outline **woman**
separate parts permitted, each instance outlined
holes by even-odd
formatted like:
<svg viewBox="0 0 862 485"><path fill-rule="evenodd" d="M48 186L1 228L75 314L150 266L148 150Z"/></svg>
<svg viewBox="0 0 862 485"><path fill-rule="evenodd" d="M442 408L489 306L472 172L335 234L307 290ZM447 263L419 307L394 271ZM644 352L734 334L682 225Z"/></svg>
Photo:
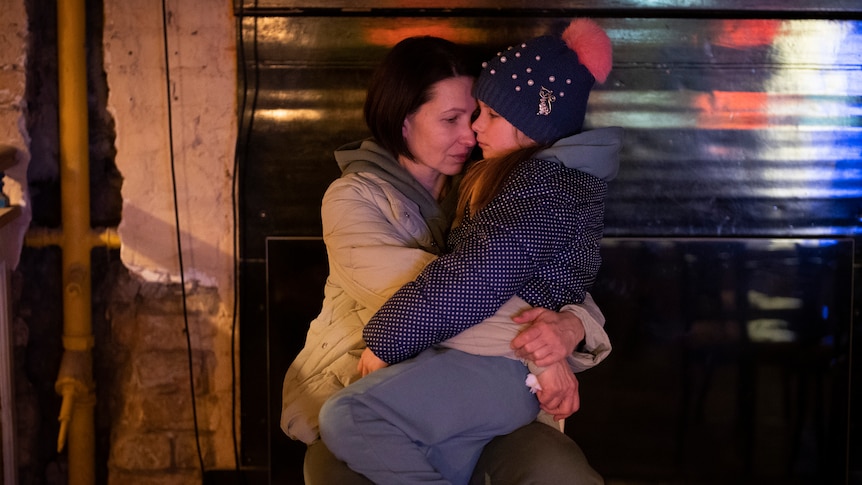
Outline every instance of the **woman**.
<svg viewBox="0 0 862 485"><path fill-rule="evenodd" d="M449 348L431 347L462 332L515 301L513 312L526 305L556 308L583 299L598 270L606 181L617 172L620 129L607 129L581 133L588 95L595 81L603 82L611 68L610 39L595 23L581 18L573 22L561 37L546 36L530 40L499 54L486 65L474 88L482 112L472 125L486 159L471 166L462 184L458 212L464 218L448 237L451 251L429 264L418 277L392 296L365 327L364 367L371 371L388 363L402 362L369 375L332 397L320 411L321 437L334 454L377 483L468 483L484 445L495 436L506 434L534 420L540 404L522 387L527 370L517 359L476 355ZM564 483L578 483L585 477L573 473Z"/></svg>
<svg viewBox="0 0 862 485"><path fill-rule="evenodd" d="M374 139L347 145L334 153L344 175L331 185L323 199L322 217L330 267L321 314L311 324L305 346L288 371L284 381L282 428L290 437L307 442L306 483L344 483L345 478L327 478L325 471L335 469L327 451L318 438L318 412L325 399L360 377L356 367L363 348L362 329L374 313L399 287L410 281L442 252L458 195L456 180L476 143L470 124L476 105L470 90L479 65L454 44L434 37L409 38L395 46L372 77L364 112ZM523 319L537 321L514 342L519 352L543 365L551 365L571 355L578 344L582 351L575 354L586 366L597 364L610 350L600 312L589 300L585 306L574 306L559 314L536 308ZM539 457L544 460L556 451L574 459L565 462L578 469L587 464L576 445L559 432L549 435L543 425L525 427L514 439L518 445L531 442L531 449L548 450ZM496 455L488 458L488 469L515 462L524 463L523 469L550 469L542 463L530 465L530 453L511 456L503 438ZM577 391L570 386L561 390L546 389L551 410L569 406ZM510 340L520 329L512 323Z"/></svg>

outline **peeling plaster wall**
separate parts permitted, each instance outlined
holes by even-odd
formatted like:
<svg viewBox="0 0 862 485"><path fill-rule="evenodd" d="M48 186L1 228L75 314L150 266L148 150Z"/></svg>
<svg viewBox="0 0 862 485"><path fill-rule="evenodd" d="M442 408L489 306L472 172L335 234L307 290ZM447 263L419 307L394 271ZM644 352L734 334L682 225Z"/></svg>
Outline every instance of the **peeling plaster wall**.
<svg viewBox="0 0 862 485"><path fill-rule="evenodd" d="M235 37L231 4L227 0L217 9L210 0L168 1L167 35L174 165L186 279L195 280L204 285L229 289L232 263L231 208L230 200L236 113ZM178 282L179 278L172 183L164 46L161 10L157 4L106 0L105 5L105 65L110 92L109 108L116 122L117 166L123 174L123 219L119 229L123 243L122 256L126 265L151 281Z"/></svg>
<svg viewBox="0 0 862 485"><path fill-rule="evenodd" d="M231 201L234 144L236 137L236 35L231 1L168 0L167 46L170 80L170 120L161 4L157 2L140 3L121 0L105 0L104 61L109 90L108 108L116 123L116 164L123 177L123 212L119 230L122 262L129 270L150 283L176 283L180 281L176 220L178 216L181 236L183 273L187 285L217 288L220 309L209 319L192 321L191 338L206 337L191 344L212 341L215 369L213 383L217 397L211 419L216 421L214 467L234 467L231 428L231 379L230 344L233 298L233 221ZM177 216L174 209L174 176L176 182ZM173 162L170 134L173 138Z"/></svg>

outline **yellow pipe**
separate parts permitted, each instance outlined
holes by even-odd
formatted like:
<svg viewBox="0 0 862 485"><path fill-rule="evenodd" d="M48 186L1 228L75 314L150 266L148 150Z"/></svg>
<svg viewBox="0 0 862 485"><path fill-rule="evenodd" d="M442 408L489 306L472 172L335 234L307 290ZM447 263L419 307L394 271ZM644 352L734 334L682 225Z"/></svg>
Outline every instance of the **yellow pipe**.
<svg viewBox="0 0 862 485"><path fill-rule="evenodd" d="M121 246L121 241L116 228L106 228L99 231L94 231L91 235L91 242L92 246L106 246L112 249L119 249Z"/></svg>
<svg viewBox="0 0 862 485"><path fill-rule="evenodd" d="M63 244L64 232L59 230L44 228L29 228L25 236L24 244L29 247L36 247L59 246ZM111 249L119 249L121 246L120 239L116 229L114 227L91 231L88 244L92 247L107 247Z"/></svg>
<svg viewBox="0 0 862 485"><path fill-rule="evenodd" d="M92 377L92 322L91 283L89 194L87 76L85 49L86 15L85 0L57 0L60 173L61 200L64 332L64 353L55 389L64 398L61 410L61 435L58 439L58 448L62 449L64 432L68 447L68 485L89 485L95 482L94 464L95 450L94 427L95 387Z"/></svg>

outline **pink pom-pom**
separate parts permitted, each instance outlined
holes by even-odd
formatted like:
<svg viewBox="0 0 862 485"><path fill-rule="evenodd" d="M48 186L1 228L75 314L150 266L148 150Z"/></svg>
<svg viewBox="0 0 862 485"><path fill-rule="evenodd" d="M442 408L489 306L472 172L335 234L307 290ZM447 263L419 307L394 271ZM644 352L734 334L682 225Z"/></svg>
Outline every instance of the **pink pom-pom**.
<svg viewBox="0 0 862 485"><path fill-rule="evenodd" d="M612 69L612 49L610 39L601 27L590 19L580 18L572 21L563 33L562 38L566 43L578 56L579 60L590 72L598 83L604 83Z"/></svg>

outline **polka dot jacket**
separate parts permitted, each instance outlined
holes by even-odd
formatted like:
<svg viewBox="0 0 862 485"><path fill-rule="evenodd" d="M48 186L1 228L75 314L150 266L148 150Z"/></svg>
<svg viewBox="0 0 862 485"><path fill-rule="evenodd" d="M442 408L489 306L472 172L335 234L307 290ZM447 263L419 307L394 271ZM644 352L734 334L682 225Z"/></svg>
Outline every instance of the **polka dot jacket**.
<svg viewBox="0 0 862 485"><path fill-rule="evenodd" d="M402 287L375 315L365 327L363 337L375 355L390 364L410 358L423 350L452 336L490 316L513 295L518 295L532 305L557 310L564 305L582 302L600 267L600 249L607 182L582 171L568 168L556 161L534 159L522 162L511 174L500 194L476 214L464 218L461 226L451 231L447 242L450 252L429 264L415 280Z"/></svg>

